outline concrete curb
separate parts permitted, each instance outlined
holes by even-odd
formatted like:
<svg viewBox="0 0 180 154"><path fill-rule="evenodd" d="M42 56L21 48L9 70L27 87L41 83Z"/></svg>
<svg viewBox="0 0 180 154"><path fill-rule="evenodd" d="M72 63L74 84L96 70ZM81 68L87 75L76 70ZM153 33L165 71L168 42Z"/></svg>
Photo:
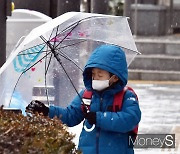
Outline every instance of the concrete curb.
<svg viewBox="0 0 180 154"><path fill-rule="evenodd" d="M167 71L151 70L135 70L129 69L129 80L145 80L152 81L150 80L157 81L180 81L180 72L178 71Z"/></svg>

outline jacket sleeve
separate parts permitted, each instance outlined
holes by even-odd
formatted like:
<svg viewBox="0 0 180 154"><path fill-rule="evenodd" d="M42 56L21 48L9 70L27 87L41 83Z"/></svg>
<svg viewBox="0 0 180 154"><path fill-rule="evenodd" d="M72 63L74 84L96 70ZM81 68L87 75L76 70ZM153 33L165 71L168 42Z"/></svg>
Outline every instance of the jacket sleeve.
<svg viewBox="0 0 180 154"><path fill-rule="evenodd" d="M70 127L77 125L81 122L84 118L81 108L81 98L80 100L79 96L76 96L75 98L67 108L62 108L58 106L50 106L49 111L49 117L52 118L56 116L56 117L60 118L63 123ZM80 93L80 97L82 95L83 91L81 91Z"/></svg>
<svg viewBox="0 0 180 154"><path fill-rule="evenodd" d="M118 132L125 133L130 131L134 129L136 125L140 122L141 117L141 113L138 102L135 95L132 92L128 91L127 91L124 96L122 110L118 112L97 112L96 121L96 126L99 127L104 130Z"/></svg>

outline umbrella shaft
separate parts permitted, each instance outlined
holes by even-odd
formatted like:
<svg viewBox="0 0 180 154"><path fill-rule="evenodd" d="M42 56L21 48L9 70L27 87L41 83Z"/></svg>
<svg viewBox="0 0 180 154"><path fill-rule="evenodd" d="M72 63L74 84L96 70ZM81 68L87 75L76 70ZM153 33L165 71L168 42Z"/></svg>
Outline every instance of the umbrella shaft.
<svg viewBox="0 0 180 154"><path fill-rule="evenodd" d="M62 64L60 57L59 58L58 53L56 53L53 47L49 41L45 41L47 40L42 36L39 37L47 44L47 45L51 50L51 51L58 62L61 66L66 75L71 83L77 94L81 100L84 105L84 103L82 99L75 86L71 79L66 70Z"/></svg>

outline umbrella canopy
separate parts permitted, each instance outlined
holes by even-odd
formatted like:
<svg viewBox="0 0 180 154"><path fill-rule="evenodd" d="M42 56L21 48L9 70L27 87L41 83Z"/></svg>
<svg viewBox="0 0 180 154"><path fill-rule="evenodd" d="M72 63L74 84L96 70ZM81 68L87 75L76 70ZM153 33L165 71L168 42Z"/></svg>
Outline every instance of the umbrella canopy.
<svg viewBox="0 0 180 154"><path fill-rule="evenodd" d="M128 24L127 18L125 17L77 12L68 12L32 30L11 54L4 65L0 68L0 103L6 107L13 106L13 97L15 93L22 96L18 96L20 104L24 104L29 103L32 99L36 99L42 101L62 106L67 106L75 95L83 85L81 80L82 68L83 68L90 53L98 46L104 44L113 44L121 47L124 51L126 55L128 66L134 58L139 52L138 52Z"/></svg>

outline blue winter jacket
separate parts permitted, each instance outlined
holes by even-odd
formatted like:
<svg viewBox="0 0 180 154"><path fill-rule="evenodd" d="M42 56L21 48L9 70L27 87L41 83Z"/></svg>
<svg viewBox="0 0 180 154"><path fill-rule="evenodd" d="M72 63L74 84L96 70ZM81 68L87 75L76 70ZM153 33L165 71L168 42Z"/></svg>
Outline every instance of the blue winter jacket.
<svg viewBox="0 0 180 154"><path fill-rule="evenodd" d="M118 47L111 45L103 45L95 49L95 50L90 57L85 67L83 74L84 84L87 89L93 91L92 104L91 102L90 111L96 112L96 122L95 129L90 132L85 131L84 126L82 129L79 140L79 149L82 150L83 154L111 154L109 153L118 154L130 154L134 153L133 149L128 146L129 141L128 136L129 132L139 123L141 116L141 112L135 95L131 91L127 91L124 96L122 110L117 112L112 112L108 110L109 106L112 106L114 97L114 95L122 90L126 86L128 77L128 73L126 59L124 52ZM68 107L64 109L59 107L53 106L50 107L49 114L50 117L59 116L61 115L61 120L69 126L74 126L80 123L84 118L83 114L81 110L81 99L77 95L72 102ZM95 67L102 69L112 73L118 76L121 81L100 93L92 89L92 80L91 69ZM89 128L92 126L85 120L83 124ZM82 90L79 95L82 96L83 92Z"/></svg>

